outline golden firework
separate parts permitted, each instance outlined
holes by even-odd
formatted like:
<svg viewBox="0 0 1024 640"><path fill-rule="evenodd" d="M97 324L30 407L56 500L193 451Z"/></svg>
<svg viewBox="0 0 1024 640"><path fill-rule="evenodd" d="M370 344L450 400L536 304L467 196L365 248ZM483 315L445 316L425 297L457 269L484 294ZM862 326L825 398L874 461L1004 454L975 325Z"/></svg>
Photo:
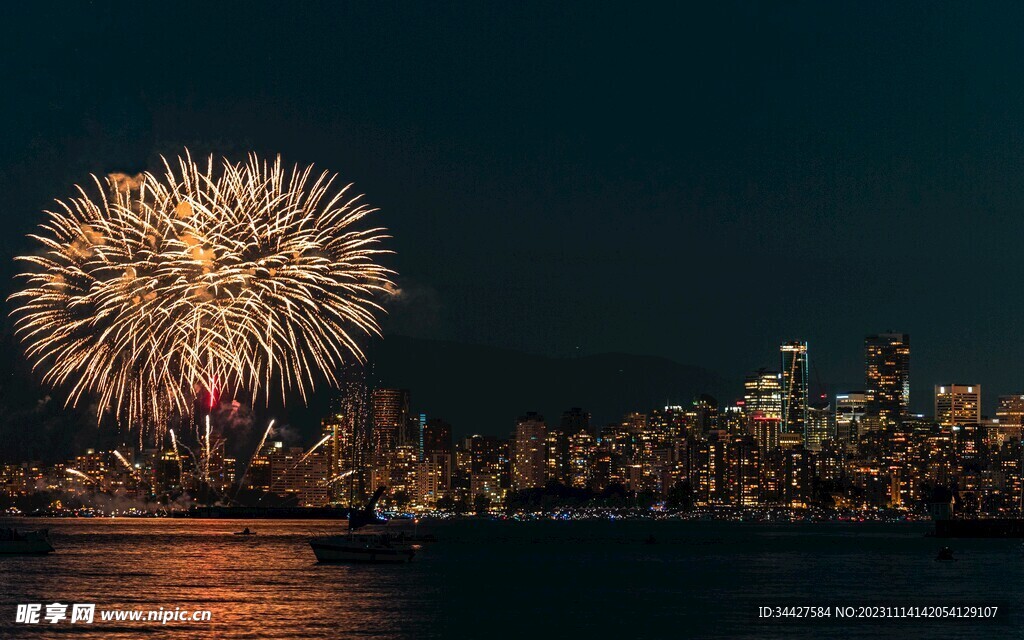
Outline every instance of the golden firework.
<svg viewBox="0 0 1024 640"><path fill-rule="evenodd" d="M190 415L198 397L233 396L244 389L254 400L296 392L305 400L320 379L336 385L335 371L348 359L364 359L357 336L378 333L379 298L392 290L391 271L377 263L387 231L381 228L356 229L357 223L374 211L329 173L313 174L313 167L285 169L278 158L271 163L251 155L245 163L215 162L212 156L200 167L187 152L174 163L164 159L164 174L94 176L95 196L77 186L78 196L58 203L34 238L41 250L17 259L31 266L21 276L27 285L12 295L16 330L32 363L47 385L68 389L67 405L77 405L87 398L97 398L98 419L108 412L132 426L162 430L173 415Z"/></svg>

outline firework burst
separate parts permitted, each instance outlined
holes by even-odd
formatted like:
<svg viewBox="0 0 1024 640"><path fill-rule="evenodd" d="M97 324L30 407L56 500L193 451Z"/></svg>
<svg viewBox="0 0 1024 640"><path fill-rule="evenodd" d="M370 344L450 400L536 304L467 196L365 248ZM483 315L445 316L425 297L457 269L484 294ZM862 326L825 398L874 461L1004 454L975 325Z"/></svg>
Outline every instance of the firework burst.
<svg viewBox="0 0 1024 640"><path fill-rule="evenodd" d="M285 169L279 159L268 163L251 155L246 163L214 162L212 156L201 166L186 154L175 161L164 160L164 175L93 177L95 194L79 187L77 197L59 202L34 238L41 250L18 259L27 264L23 288L12 295L16 328L30 360L47 385L68 388L67 405L78 405L86 398L98 399L98 419L108 412L131 427L164 429L172 417L191 415L198 398L215 399L244 391L255 401L296 392L305 400L320 380L336 386L335 372L345 361L363 359L358 336L378 333L379 297L393 290L389 270L377 263L387 233L382 228L356 229L357 223L374 211L328 173L314 174L312 167Z"/></svg>

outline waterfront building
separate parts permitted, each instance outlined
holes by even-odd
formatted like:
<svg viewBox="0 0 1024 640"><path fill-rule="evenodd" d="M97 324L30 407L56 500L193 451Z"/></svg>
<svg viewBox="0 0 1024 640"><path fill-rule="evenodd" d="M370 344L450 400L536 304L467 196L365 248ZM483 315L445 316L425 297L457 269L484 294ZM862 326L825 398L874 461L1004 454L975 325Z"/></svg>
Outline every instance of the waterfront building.
<svg viewBox="0 0 1024 640"><path fill-rule="evenodd" d="M517 420L514 436L514 445L512 473L513 488L519 490L539 487L543 487L546 481L547 474L546 463L546 451L547 429L543 416L533 412L529 412Z"/></svg>
<svg viewBox="0 0 1024 640"><path fill-rule="evenodd" d="M568 485L569 447L569 436L562 430L552 430L547 433L545 445L546 451L546 480Z"/></svg>

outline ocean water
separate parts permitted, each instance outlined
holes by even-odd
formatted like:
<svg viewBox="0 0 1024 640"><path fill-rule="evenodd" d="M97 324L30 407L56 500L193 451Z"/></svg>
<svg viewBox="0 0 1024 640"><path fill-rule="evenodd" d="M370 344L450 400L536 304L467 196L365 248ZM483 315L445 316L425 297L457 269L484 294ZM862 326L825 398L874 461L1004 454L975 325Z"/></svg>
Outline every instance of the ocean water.
<svg viewBox="0 0 1024 640"><path fill-rule="evenodd" d="M406 566L317 565L306 538L339 526L325 521L237 521L141 519L43 519L17 522L25 528L48 527L58 552L44 557L0 557L0 638L308 638L420 639L425 638L769 638L1016 638L1024 636L1024 555L1018 540L938 540L924 537L928 524L755 524L704 522L503 522L468 520L420 525L439 537ZM98 608L211 610L210 622L104 622L25 625L14 622L17 603L95 603ZM759 619L758 606L999 606L995 619ZM945 543L954 548L956 562L935 562L936 551ZM230 535L246 525L259 534L248 538Z"/></svg>

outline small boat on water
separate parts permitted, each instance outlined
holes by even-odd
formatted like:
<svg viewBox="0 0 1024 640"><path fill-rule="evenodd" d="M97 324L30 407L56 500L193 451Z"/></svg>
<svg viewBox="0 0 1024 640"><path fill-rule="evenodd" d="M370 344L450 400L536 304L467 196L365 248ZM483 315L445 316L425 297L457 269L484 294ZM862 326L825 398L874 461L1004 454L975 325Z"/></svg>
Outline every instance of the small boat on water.
<svg viewBox="0 0 1024 640"><path fill-rule="evenodd" d="M337 535L312 538L309 543L318 561L325 563L359 563L398 564L411 562L416 553L412 545L401 542L393 536L382 534L369 534L349 533Z"/></svg>
<svg viewBox="0 0 1024 640"><path fill-rule="evenodd" d="M952 549L947 546L941 548L937 554L936 561L955 561Z"/></svg>
<svg viewBox="0 0 1024 640"><path fill-rule="evenodd" d="M251 531L247 526L242 531L234 532L233 535L240 536L250 536L257 535L256 533Z"/></svg>
<svg viewBox="0 0 1024 640"><path fill-rule="evenodd" d="M0 529L0 556L7 555L44 555L56 551L49 540L48 530L20 531L12 528Z"/></svg>

